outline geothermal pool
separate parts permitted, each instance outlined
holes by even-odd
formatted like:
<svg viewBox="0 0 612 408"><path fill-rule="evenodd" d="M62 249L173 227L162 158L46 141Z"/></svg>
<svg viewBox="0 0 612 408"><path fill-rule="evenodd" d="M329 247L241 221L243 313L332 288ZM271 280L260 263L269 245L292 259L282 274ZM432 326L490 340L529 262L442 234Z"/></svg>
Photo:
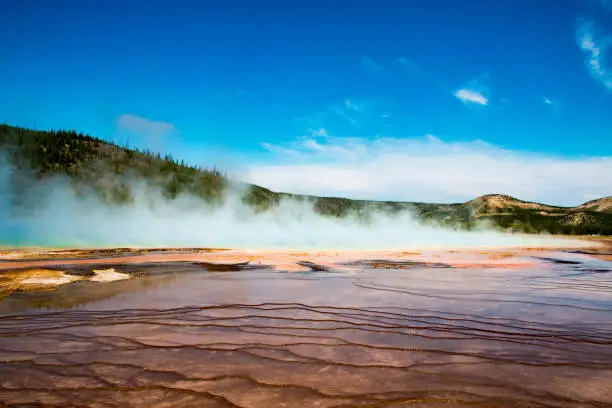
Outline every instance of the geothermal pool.
<svg viewBox="0 0 612 408"><path fill-rule="evenodd" d="M4 297L0 302L0 406L263 407L612 407L612 247L579 249L498 249L389 252L251 252L211 250L5 251L0 255L0 280ZM95 280L93 269L119 279Z"/></svg>

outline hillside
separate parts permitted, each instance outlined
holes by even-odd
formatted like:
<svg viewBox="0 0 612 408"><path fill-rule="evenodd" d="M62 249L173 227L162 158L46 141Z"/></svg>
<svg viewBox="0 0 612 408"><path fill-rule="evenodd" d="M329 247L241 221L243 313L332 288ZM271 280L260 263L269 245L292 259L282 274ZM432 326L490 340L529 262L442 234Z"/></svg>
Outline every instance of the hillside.
<svg viewBox="0 0 612 408"><path fill-rule="evenodd" d="M522 210L529 210L538 211L547 215L566 210L563 208L538 203L523 201L507 195L497 194L488 194L466 202L465 205L473 209L478 215L485 215L511 213Z"/></svg>
<svg viewBox="0 0 612 408"><path fill-rule="evenodd" d="M375 210L390 213L410 211L424 222L464 229L470 229L482 222L499 229L524 232L546 232L558 234L589 234L612 235L612 197L591 201L574 208L558 207L523 201L506 195L496 194L482 196L464 203L440 204L372 201L298 195L274 192L261 187L230 180L217 170L193 167L175 159L146 151L133 150L92 137L71 131L37 131L0 124L0 148L3 154L0 160L8 162L13 170L10 177L10 194L14 204L21 205L27 202L27 193L31 185L58 174L65 175L76 193L82 195L91 190L107 203L117 205L127 204L133 200L129 180L140 179L160 189L168 199L173 199L182 193L187 193L210 203L220 203L226 189L239 186L244 191L243 202L262 212L277 205L283 197L310 202L316 211L325 216L342 217L352 214L365 218Z"/></svg>
<svg viewBox="0 0 612 408"><path fill-rule="evenodd" d="M588 211L594 211L599 212L612 213L612 196L610 196L587 202L577 207L577 209Z"/></svg>

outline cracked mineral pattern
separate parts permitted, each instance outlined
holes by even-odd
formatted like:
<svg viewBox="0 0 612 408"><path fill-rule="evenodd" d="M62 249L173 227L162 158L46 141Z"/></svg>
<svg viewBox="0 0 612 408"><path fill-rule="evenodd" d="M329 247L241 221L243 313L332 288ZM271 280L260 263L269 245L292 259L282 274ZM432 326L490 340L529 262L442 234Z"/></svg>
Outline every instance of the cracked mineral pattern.
<svg viewBox="0 0 612 408"><path fill-rule="evenodd" d="M187 271L153 275L126 282L114 282L102 285L74 283L53 293L13 295L0 303L0 406L100 407L105 406L178 407L612 407L612 269L609 262L583 257L576 261L555 260L551 255L522 270L495 268L443 268L417 264L412 268L394 268L390 261L383 270L363 264L348 269L290 273L267 270L249 270L219 273ZM79 302L71 304L70 295L80 289ZM91 292L91 301L84 300L83 290ZM95 290L104 291L104 296L95 297Z"/></svg>

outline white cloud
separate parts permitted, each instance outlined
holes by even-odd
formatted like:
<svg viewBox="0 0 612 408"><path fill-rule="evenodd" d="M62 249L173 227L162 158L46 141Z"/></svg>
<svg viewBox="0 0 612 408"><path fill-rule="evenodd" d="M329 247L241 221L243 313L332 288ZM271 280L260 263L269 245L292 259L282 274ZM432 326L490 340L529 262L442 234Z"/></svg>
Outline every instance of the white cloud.
<svg viewBox="0 0 612 408"><path fill-rule="evenodd" d="M366 55L362 55L360 59L360 62L361 66L371 71L376 72L382 72L383 70L381 66L374 60L370 57Z"/></svg>
<svg viewBox="0 0 612 408"><path fill-rule="evenodd" d="M120 131L125 131L142 136L157 137L162 137L179 131L173 124L161 121L154 121L132 114L125 114L118 117L116 121L117 126Z"/></svg>
<svg viewBox="0 0 612 408"><path fill-rule="evenodd" d="M351 99L346 99L340 103L334 104L329 111L344 118L353 125L357 125L359 119L365 112L366 104L357 102Z"/></svg>
<svg viewBox="0 0 612 408"><path fill-rule="evenodd" d="M306 138L281 146L266 145L275 155L271 161L250 166L245 178L249 181L278 191L343 197L435 202L462 202L484 194L493 193L509 194L522 199L560 205L577 205L595 196L612 195L612 157L590 157L575 159L510 151L480 141L449 143L431 135L422 138L401 139L393 138L370 139L362 138L327 138L324 142Z"/></svg>
<svg viewBox="0 0 612 408"><path fill-rule="evenodd" d="M328 135L327 131L323 128L318 128L320 129L309 129L310 134L313 136L327 137Z"/></svg>
<svg viewBox="0 0 612 408"><path fill-rule="evenodd" d="M479 77L458 88L458 89L453 92L453 95L465 104L474 104L486 106L489 102L490 89L485 85L488 81L488 72L485 72Z"/></svg>
<svg viewBox="0 0 612 408"><path fill-rule="evenodd" d="M402 56L397 59L396 62L397 63L405 67L409 67L410 68L414 67L414 64L407 58Z"/></svg>
<svg viewBox="0 0 612 408"><path fill-rule="evenodd" d="M455 91L454 95L464 103L473 103L483 105L488 105L488 98L481 93L472 89L462 88Z"/></svg>
<svg viewBox="0 0 612 408"><path fill-rule="evenodd" d="M420 67L415 64L416 63L409 58L402 56L393 61L393 65L404 69L404 70L413 74L418 74L423 76L429 80L433 80L438 83L438 80L434 78L428 73L423 71Z"/></svg>
<svg viewBox="0 0 612 408"><path fill-rule="evenodd" d="M362 110L364 108L354 101L350 99L346 99L344 102L344 106L345 106L347 110L357 111L358 112Z"/></svg>
<svg viewBox="0 0 612 408"><path fill-rule="evenodd" d="M380 104L376 101L371 99L351 98L345 98L336 101L320 111L307 116L293 118L299 129L304 132L322 131L326 132L330 128L336 131L352 132L356 129L373 123L380 120L381 114L386 111L386 106Z"/></svg>
<svg viewBox="0 0 612 408"><path fill-rule="evenodd" d="M593 78L612 91L612 62L608 51L612 43L612 36L602 34L600 29L597 28L592 21L584 20L580 25L576 34L576 38L578 45L587 55L585 62L586 67Z"/></svg>

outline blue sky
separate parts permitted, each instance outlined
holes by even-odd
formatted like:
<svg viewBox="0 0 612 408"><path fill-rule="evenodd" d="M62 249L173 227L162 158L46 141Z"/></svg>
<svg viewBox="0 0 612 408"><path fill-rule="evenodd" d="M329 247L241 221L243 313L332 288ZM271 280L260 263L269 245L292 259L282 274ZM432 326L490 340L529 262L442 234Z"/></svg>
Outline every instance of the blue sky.
<svg viewBox="0 0 612 408"><path fill-rule="evenodd" d="M244 178L280 190L388 199L459 200L497 186L528 199L544 199L570 204L599 195L611 195L606 179L582 189L577 187L611 168L612 146L612 3L607 0L391 1L120 1L62 1L6 0L0 3L3 25L0 37L3 51L0 62L0 121L36 128L69 128L97 136L171 152L198 164L220 164ZM525 190L522 180L502 182L517 170L494 167L482 171L500 172L498 185L495 179L484 182L469 167L469 158L459 151L498 161L512 157L518 167L553 162L573 175L586 165L573 191L539 166L524 176L544 181ZM396 175L417 169L401 162L433 166L421 156L455 159L467 170L460 176L448 168L447 181L428 189ZM390 186L382 191L377 183L348 188L367 166ZM349 170L349 174L331 180L327 189L318 188L320 167ZM381 150L390 146L406 155L394 168L385 168ZM545 196L537 192L554 180L560 184ZM470 184L464 193L452 192L448 184ZM372 155L382 163L368 163Z"/></svg>

